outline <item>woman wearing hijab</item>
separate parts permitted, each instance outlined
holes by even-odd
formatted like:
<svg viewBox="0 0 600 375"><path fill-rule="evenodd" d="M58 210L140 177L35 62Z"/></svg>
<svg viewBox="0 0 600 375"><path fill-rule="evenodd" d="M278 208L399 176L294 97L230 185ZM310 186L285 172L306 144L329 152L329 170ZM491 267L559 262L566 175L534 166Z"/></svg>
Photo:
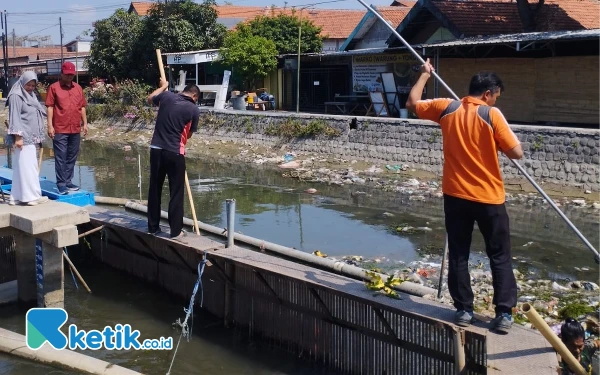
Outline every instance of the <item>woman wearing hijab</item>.
<svg viewBox="0 0 600 375"><path fill-rule="evenodd" d="M15 149L13 160L13 178L9 205L23 204L31 206L46 202L49 198L42 196L41 191L36 153L36 145L44 140L44 117L46 117L46 108L38 100L34 93L37 82L37 76L34 72L26 71L12 87L7 98L9 105L9 125L8 134L12 136Z"/></svg>

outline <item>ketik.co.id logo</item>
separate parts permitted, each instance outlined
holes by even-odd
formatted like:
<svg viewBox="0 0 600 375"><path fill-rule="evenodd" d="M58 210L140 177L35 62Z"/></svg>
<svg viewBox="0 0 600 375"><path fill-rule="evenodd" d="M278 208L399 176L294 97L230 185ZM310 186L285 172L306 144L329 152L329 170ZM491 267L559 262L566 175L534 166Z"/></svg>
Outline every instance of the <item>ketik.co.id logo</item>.
<svg viewBox="0 0 600 375"><path fill-rule="evenodd" d="M147 339L140 343L139 338L140 334L139 330L133 330L129 324L118 324L114 327L106 326L102 331L94 330L87 331L78 329L74 324L69 325L68 338L60 329L68 319L68 314L64 309L54 308L35 308L29 310L26 315L26 341L27 347L33 350L38 350L47 342L55 349L60 350L68 348L72 350L81 349L97 350L103 348L110 350L172 350L172 338Z"/></svg>

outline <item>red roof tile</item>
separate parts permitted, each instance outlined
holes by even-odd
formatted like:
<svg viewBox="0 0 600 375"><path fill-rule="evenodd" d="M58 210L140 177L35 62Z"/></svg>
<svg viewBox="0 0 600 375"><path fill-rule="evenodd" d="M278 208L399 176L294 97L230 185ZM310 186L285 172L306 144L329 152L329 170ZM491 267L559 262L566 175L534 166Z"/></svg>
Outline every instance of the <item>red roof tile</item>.
<svg viewBox="0 0 600 375"><path fill-rule="evenodd" d="M397 27L400 23L406 16L412 7L415 3L411 4L413 5L407 6L379 6L375 9L381 14L383 18L390 22L392 26Z"/></svg>
<svg viewBox="0 0 600 375"><path fill-rule="evenodd" d="M241 6L227 5L222 5L217 7L218 18L242 18L246 20L254 18L259 15L266 15L269 13L270 7Z"/></svg>
<svg viewBox="0 0 600 375"><path fill-rule="evenodd" d="M38 56L55 55L59 57L61 51L60 47L15 47L13 52L13 48L9 45L8 52L8 57L10 58L28 56L30 60L34 60L38 59ZM0 59L5 57L0 49ZM63 49L63 55L67 55L66 49Z"/></svg>
<svg viewBox="0 0 600 375"><path fill-rule="evenodd" d="M363 17L366 12L361 10L343 10L321 9L310 9L312 10L302 12L302 18L306 17L312 21L316 25L322 28L321 36L332 39L344 39L348 37L356 27Z"/></svg>
<svg viewBox="0 0 600 375"><path fill-rule="evenodd" d="M398 0L394 1L393 2L390 6L402 6L411 7L417 3L417 1L415 0L405 0L397 1Z"/></svg>
<svg viewBox="0 0 600 375"><path fill-rule="evenodd" d="M149 12L151 8L151 7L155 5L155 3L149 2L132 2L130 6L129 11L130 13L133 9L134 10L138 16L146 16Z"/></svg>
<svg viewBox="0 0 600 375"><path fill-rule="evenodd" d="M309 19L316 25L322 27L322 35L330 38L334 38L338 39L347 38L357 25L365 14L365 10L324 9L311 9L302 11L302 18ZM260 7L254 6L220 5L216 7L219 19L232 19L236 23L250 20L260 15L267 16L281 14L290 14L294 13L300 15L299 11L292 8L273 8L269 6ZM146 15L149 9L155 3L145 2L131 2L130 11L134 9L138 15L142 16ZM226 25L233 29L233 25Z"/></svg>
<svg viewBox="0 0 600 375"><path fill-rule="evenodd" d="M432 2L451 23L466 36L489 35L525 32L519 16L516 2L508 0L432 0ZM600 28L600 21L598 15L600 11L600 6L598 2L593 0L547 0L536 15L536 31L579 30L593 28ZM537 2L531 2L532 7L537 6Z"/></svg>
<svg viewBox="0 0 600 375"><path fill-rule="evenodd" d="M331 38L341 39L348 37L360 21L366 12L362 10L321 9L312 9L300 11L293 8L250 7L242 6L217 6L218 18L224 18L243 19L243 21L248 21L260 15L266 16L282 14L295 14L304 19L309 19L317 26L322 28L322 35Z"/></svg>

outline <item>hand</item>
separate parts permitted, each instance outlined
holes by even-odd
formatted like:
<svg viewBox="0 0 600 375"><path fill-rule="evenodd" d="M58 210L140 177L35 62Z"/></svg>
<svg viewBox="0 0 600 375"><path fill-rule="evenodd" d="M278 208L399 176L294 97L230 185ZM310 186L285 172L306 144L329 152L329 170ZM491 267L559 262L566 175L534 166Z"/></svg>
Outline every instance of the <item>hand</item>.
<svg viewBox="0 0 600 375"><path fill-rule="evenodd" d="M17 140L16 140L14 145L16 145L14 146L20 149L22 149L23 145L23 139L22 137Z"/></svg>
<svg viewBox="0 0 600 375"><path fill-rule="evenodd" d="M422 65L420 70L422 74L425 73L431 75L435 70L433 66L430 62L430 60L428 57L424 65Z"/></svg>
<svg viewBox="0 0 600 375"><path fill-rule="evenodd" d="M82 128L84 137L87 136L88 132L88 127L87 123L84 123Z"/></svg>
<svg viewBox="0 0 600 375"><path fill-rule="evenodd" d="M163 88L167 88L168 86L168 81L164 79L161 78L160 81L160 86L158 87Z"/></svg>
<svg viewBox="0 0 600 375"><path fill-rule="evenodd" d="M55 131L53 127L54 126L48 125L48 136L52 139L53 139L55 135Z"/></svg>

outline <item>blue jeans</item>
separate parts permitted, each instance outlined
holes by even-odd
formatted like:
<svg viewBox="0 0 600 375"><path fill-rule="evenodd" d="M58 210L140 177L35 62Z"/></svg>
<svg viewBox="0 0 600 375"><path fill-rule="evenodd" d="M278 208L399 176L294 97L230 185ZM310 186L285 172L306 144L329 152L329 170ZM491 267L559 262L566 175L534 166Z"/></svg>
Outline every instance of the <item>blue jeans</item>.
<svg viewBox="0 0 600 375"><path fill-rule="evenodd" d="M53 141L53 146L55 158L56 182L58 186L66 186L72 183L72 179L74 174L74 167L79 153L81 133L75 133L73 134L55 134Z"/></svg>

